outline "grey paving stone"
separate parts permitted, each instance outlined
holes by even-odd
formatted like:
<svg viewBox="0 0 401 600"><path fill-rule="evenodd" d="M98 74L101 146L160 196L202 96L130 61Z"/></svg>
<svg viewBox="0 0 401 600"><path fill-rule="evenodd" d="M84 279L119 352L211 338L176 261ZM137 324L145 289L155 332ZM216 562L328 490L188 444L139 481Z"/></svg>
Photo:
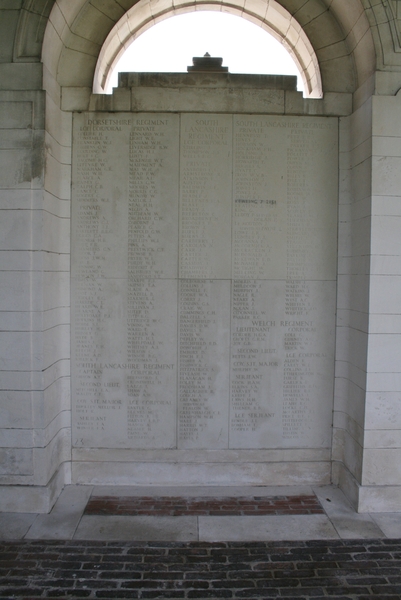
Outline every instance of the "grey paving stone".
<svg viewBox="0 0 401 600"><path fill-rule="evenodd" d="M332 517L331 521L333 525L342 539L354 539L359 538L368 539L385 537L383 532L372 519L369 515L355 515L351 517L341 516Z"/></svg>
<svg viewBox="0 0 401 600"><path fill-rule="evenodd" d="M378 524L370 514L357 514L341 490L333 486L321 486L313 489L327 515L335 528L342 539L352 539L356 538L367 539L386 537ZM401 526L398 534L401 536ZM401 522L401 512L400 514L400 524Z"/></svg>
<svg viewBox="0 0 401 600"><path fill-rule="evenodd" d="M92 490L92 486L67 486L60 495L50 514L38 515L32 526L27 533L25 537L28 539L71 539L73 536L77 527Z"/></svg>
<svg viewBox="0 0 401 600"><path fill-rule="evenodd" d="M337 539L339 536L327 517L323 515L307 515L291 516L286 515L282 516L265 516L255 517L251 516L235 517L199 517L199 541L216 541L220 540L231 541L249 541L290 540L327 539Z"/></svg>
<svg viewBox="0 0 401 600"><path fill-rule="evenodd" d="M166 517L112 516L83 516L73 539L100 540L121 540L144 541L193 541L198 539L197 517Z"/></svg>
<svg viewBox="0 0 401 600"><path fill-rule="evenodd" d="M0 539L5 540L16 540L24 537L31 526L37 517L37 515L32 513L27 514L23 513L0 513Z"/></svg>
<svg viewBox="0 0 401 600"><path fill-rule="evenodd" d="M385 514L371 514L372 518L380 529L381 529L387 538L397 539L401 537L401 513L387 513Z"/></svg>

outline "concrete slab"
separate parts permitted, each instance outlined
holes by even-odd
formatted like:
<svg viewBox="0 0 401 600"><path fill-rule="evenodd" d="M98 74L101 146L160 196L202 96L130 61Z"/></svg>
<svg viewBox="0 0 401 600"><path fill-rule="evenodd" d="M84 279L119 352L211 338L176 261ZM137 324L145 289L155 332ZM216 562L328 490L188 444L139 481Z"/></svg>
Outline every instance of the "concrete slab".
<svg viewBox="0 0 401 600"><path fill-rule="evenodd" d="M346 498L342 491L335 487L331 486L322 486L318 488L313 489L322 506L339 535L343 539L369 539L385 537L381 529L369 514L357 514L354 509Z"/></svg>
<svg viewBox="0 0 401 600"><path fill-rule="evenodd" d="M384 538L385 536L382 531L373 521L370 517L364 518L364 515L357 515L354 517L331 517L331 522L337 531L341 539L373 539Z"/></svg>
<svg viewBox="0 0 401 600"><path fill-rule="evenodd" d="M5 540L15 540L23 538L37 517L37 515L33 513L26 514L24 513L0 513L0 539Z"/></svg>
<svg viewBox="0 0 401 600"><path fill-rule="evenodd" d="M372 518L383 533L383 537L386 537L392 539L401 538L401 513L376 513L372 514Z"/></svg>
<svg viewBox="0 0 401 600"><path fill-rule="evenodd" d="M323 515L310 515L286 516L277 516L255 517L251 516L239 517L199 517L199 541L274 541L289 540L338 539L339 536L327 517Z"/></svg>
<svg viewBox="0 0 401 600"><path fill-rule="evenodd" d="M25 536L26 539L72 539L92 490L92 486L67 486L63 491L50 514L44 514L38 515L34 523Z"/></svg>
<svg viewBox="0 0 401 600"><path fill-rule="evenodd" d="M138 541L198 541L197 517L140 517L136 516L132 517L128 516L84 516L81 520L73 539L107 541L107 540Z"/></svg>

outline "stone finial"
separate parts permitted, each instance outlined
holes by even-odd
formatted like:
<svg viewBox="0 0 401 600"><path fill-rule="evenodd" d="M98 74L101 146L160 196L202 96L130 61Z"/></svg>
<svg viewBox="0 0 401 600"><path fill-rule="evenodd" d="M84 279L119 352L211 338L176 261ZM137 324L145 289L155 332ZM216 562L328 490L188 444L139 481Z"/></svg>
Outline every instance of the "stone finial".
<svg viewBox="0 0 401 600"><path fill-rule="evenodd" d="M219 57L212 57L207 51L203 57L193 57L193 65L187 67L187 72L228 72L228 67L222 67L223 58Z"/></svg>

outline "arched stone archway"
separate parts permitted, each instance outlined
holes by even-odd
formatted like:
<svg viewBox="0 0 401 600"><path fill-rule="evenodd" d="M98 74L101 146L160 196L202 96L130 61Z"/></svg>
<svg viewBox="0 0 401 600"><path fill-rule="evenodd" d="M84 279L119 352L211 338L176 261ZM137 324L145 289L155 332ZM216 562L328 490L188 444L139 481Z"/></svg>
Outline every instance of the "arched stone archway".
<svg viewBox="0 0 401 600"><path fill-rule="evenodd" d="M400 38L400 19L397 15L396 0L376 3L372 6L363 0L350 0L346 4L329 0L311 0L305 1L280 0L279 5L298 21L311 43L318 59L322 74L323 90L328 91L340 91L337 84L332 81L333 77L340 78L344 84L350 77L352 89L357 89L371 76L375 69L391 71L401 65ZM100 4L86 0L80 0L73 3L63 0L25 0L20 15L12 52L15 62L36 61L42 59L52 77L64 85L92 87L96 62L102 46L110 32L117 23L135 4L134 0L114 1ZM250 16L255 13L255 3L247 2L242 9L230 2L234 9L247 12ZM223 10L221 3L213 3L215 10ZM269 3L260 2L258 11ZM186 10L192 4L186 3L181 6ZM47 42L42 46L45 29ZM86 61L81 60L82 54L86 55ZM72 66L73 61L77 63L77 67Z"/></svg>
<svg viewBox="0 0 401 600"><path fill-rule="evenodd" d="M156 4L141 2L122 13L120 5L111 0L99 10L93 2L82 3L81 11L59 0L56 4L51 15L43 46L43 61L45 69L45 86L48 92L48 127L52 137L45 186L53 190L55 181L62 182L59 192L61 200L69 200L70 176L69 166L63 162L62 155L71 147L71 110L90 110L94 105L99 110L109 110L106 99L96 98L92 91L95 80L95 91L99 92L119 54L137 32L169 14L175 10L168 1ZM319 100L309 100L310 104L294 109L292 114L320 114L331 115L348 114L351 110L351 95L358 85L353 57L347 48L347 41L341 28L332 14L320 0L307 3L307 9L293 10L299 21L284 6L285 2L262 3L257 10L248 3L241 9L233 3L218 5L220 10L227 10L253 20L272 31L298 56L297 61L304 73L311 96L321 96L323 91L332 101L331 107L319 108ZM81 451L76 447L73 463L73 481L86 482L87 463ZM327 478L330 461L326 458L319 467ZM54 152L54 139L59 143L60 153ZM189 4L179 10L187 11L193 9L194 5ZM205 3L202 7L209 8L216 5Z"/></svg>
<svg viewBox="0 0 401 600"><path fill-rule="evenodd" d="M232 14L246 19L261 27L271 34L283 44L295 62L302 76L305 88L305 97L318 98L323 96L322 84L318 60L310 42L301 26L291 14L274 0L271 0L267 8L263 4L256 6L253 12L241 6L237 6L233 3L217 5L207 0L196 4L196 10L224 10ZM147 0L139 0L113 28L107 37L102 47L96 66L93 89L94 93L104 93L107 87L110 76L118 60L133 40L145 30L168 17L193 11L193 7L189 5L177 9L172 0L161 3L153 9Z"/></svg>
<svg viewBox="0 0 401 600"><path fill-rule="evenodd" d="M319 96L321 89L325 92L354 92L375 69L375 53L368 21L359 0L351 0L346 10L323 0L310 0L305 3L286 0L256 3L250 0L244 3L228 2L200 4L202 8L230 11L266 28L282 41L305 74L310 95ZM81 0L73 5L65 0L57 0L50 17L44 40L42 59L47 70L60 86L94 88L97 93L103 88L110 69L126 45L142 30L168 15L192 10L198 5L190 2L181 5L173 4L169 0L154 3L142 0L137 3L127 0L122 8L121 4L111 0L100 8L88 0ZM321 87L318 74L320 68Z"/></svg>
<svg viewBox="0 0 401 600"><path fill-rule="evenodd" d="M120 2L110 0L99 5L95 2L81 0L73 5L65 0L58 0L51 13L43 44L44 81L48 96L47 108L48 126L52 139L45 185L53 189L55 181L63 182L58 192L63 200L69 200L70 175L68 161L63 159L71 144L71 110L89 105L95 80L95 90L99 91L107 78L107 74L121 51L136 32L170 13L172 9L169 1L156 3L146 2L135 4L130 0L126 0L123 10ZM254 2L249 1L241 8L233 2L212 5L220 10L227 10L250 18L272 30L296 52L298 42L306 50L302 57L301 66L310 82L310 91L319 89L317 70L321 73L321 90L333 99L332 114L349 114L351 106L339 108L340 99L349 98L375 71L375 55L372 38L364 10L358 0L351 0L347 11L341 9L338 3L328 3L324 0L310 0L306 2L260 2L256 10ZM185 11L193 9L197 5L189 3L179 9ZM353 476L360 480L359 467L352 470ZM59 152L54 151L54 139L60 148Z"/></svg>
<svg viewBox="0 0 401 600"><path fill-rule="evenodd" d="M298 24L318 61L323 91L330 98L332 114L340 114L339 106L346 117L341 120L341 174L339 279L338 358L333 455L333 479L340 483L361 510L374 510L374 497L383 498L386 507L400 506L393 500L401 497L401 480L390 465L399 464L399 447L382 433L398 426L398 414L391 394L399 391L387 369L397 371L387 334L398 307L380 305L381 286L394 285L396 272L390 259L396 255L399 233L396 227L394 198L400 190L397 175L398 155L385 154L384 149L394 148L399 134L392 126L399 121L399 98L393 97L401 85L400 25L396 1L342 0L245 0L240 8L237 2L212 4L216 10L231 10L274 29L281 40L295 33ZM28 233L35 229L34 249L40 246L47 261L40 272L44 282L41 291L32 290L32 304L45 296L46 321L41 332L45 352L39 356L31 371L43 378L41 396L35 397L35 427L45 432L35 447L33 474L10 480L16 489L22 483L36 488L21 506L30 507L29 499L39 492L47 497L47 510L63 485L70 480L71 442L68 432L70 403L69 388L68 280L72 111L95 105L103 106L92 93L97 63L102 64L103 76L125 42L131 39L134 27L127 17L141 6L144 12L138 22L144 27L171 11L171 4L153 0L134 9L134 0L24 0L8 54L9 64L2 66L2 84L7 94L6 100L22 104L20 90L24 90L24 100L35 103L35 116L46 116L45 135L45 182L35 181L35 196L26 194L32 208L34 196L44 216L41 226L29 222ZM325 100L307 100L298 110L323 110ZM113 31L123 32L126 26L125 34L108 47L106 41ZM196 2L187 2L175 11L196 9ZM277 20L268 16L268 7L277 7ZM40 78L39 60L42 49L43 83ZM32 328L31 349L39 339ZM382 309L388 321L377 314ZM280 14L286 16L279 27ZM383 252L381 243L390 245ZM45 106L41 92L46 91ZM104 100L103 111L110 105ZM285 29L292 22L294 30Z"/></svg>

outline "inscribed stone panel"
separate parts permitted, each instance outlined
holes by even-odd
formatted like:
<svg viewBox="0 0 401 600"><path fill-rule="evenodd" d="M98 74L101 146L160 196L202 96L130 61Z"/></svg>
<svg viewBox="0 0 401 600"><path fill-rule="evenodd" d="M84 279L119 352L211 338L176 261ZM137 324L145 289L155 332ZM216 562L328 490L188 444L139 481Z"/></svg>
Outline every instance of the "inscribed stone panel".
<svg viewBox="0 0 401 600"><path fill-rule="evenodd" d="M179 306L179 448L228 448L229 377L230 282L225 280L198 280L182 279L180 283Z"/></svg>
<svg viewBox="0 0 401 600"><path fill-rule="evenodd" d="M248 449L330 446L334 345L337 179L337 120L324 118L193 114L94 114L76 115L74 128L72 273L74 440L76 446L115 448Z"/></svg>
<svg viewBox="0 0 401 600"><path fill-rule="evenodd" d="M231 173L232 167L232 117L227 115L202 115L182 114L181 119L180 195L180 269L179 273L181 278L208 278L231 279L231 219L232 185Z"/></svg>
<svg viewBox="0 0 401 600"><path fill-rule="evenodd" d="M72 361L74 412L74 445L81 446L164 448L176 445L177 295L178 179L178 116L162 118L157 116L122 114L115 116L100 114L81 114L74 118L73 204L72 217Z"/></svg>
<svg viewBox="0 0 401 600"><path fill-rule="evenodd" d="M287 185L286 136L277 124L285 125L287 120L256 116L251 117L235 117L234 122L234 187L233 210L233 278L238 279L246 278L255 279L281 279L286 277L286 203Z"/></svg>

